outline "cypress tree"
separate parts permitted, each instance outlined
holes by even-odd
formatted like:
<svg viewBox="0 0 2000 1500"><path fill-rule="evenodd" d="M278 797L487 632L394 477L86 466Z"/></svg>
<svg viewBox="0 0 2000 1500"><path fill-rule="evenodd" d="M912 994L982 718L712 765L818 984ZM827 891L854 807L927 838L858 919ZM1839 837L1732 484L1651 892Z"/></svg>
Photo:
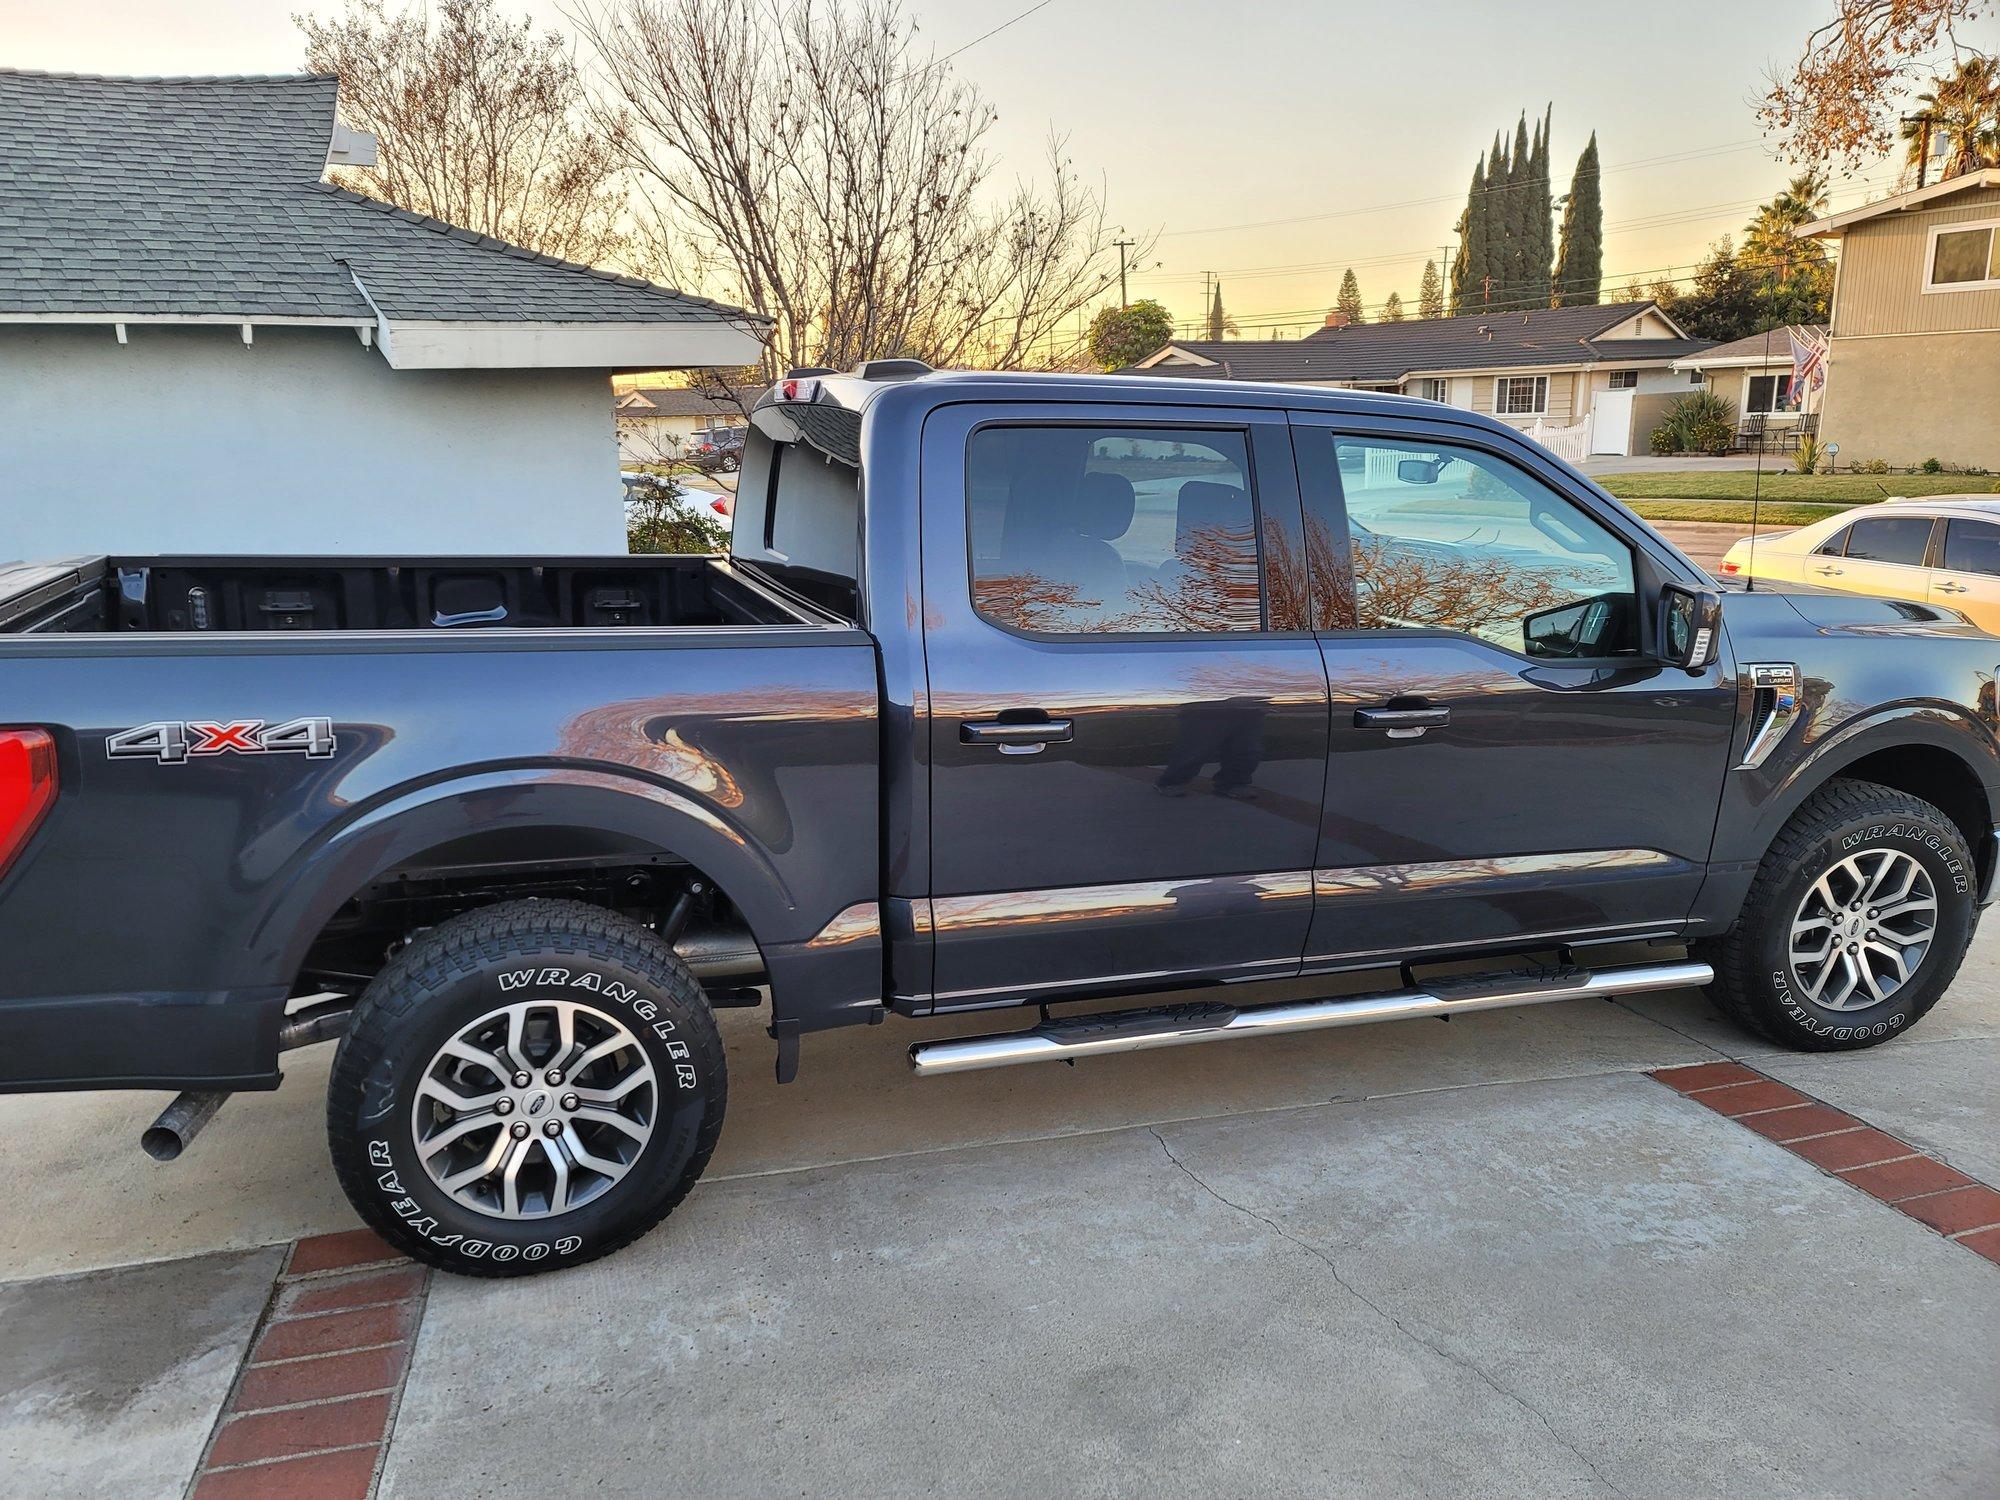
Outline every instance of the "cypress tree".
<svg viewBox="0 0 2000 1500"><path fill-rule="evenodd" d="M1382 312L1382 321L1389 322L1404 321L1406 316L1399 293L1392 291L1386 300Z"/></svg>
<svg viewBox="0 0 2000 1500"><path fill-rule="evenodd" d="M1465 210L1457 227L1460 239L1451 274L1451 310L1454 315L1474 311L1484 303L1483 280L1490 272L1487 252L1488 202L1488 158L1482 155L1475 167Z"/></svg>
<svg viewBox="0 0 2000 1500"><path fill-rule="evenodd" d="M1214 286L1212 300L1208 315L1208 338L1212 341L1221 341L1225 335L1225 318L1219 280Z"/></svg>
<svg viewBox="0 0 2000 1500"><path fill-rule="evenodd" d="M1601 297L1603 231L1599 157L1595 132L1579 157L1564 211L1554 273L1554 303L1559 306L1596 305Z"/></svg>
<svg viewBox="0 0 2000 1500"><path fill-rule="evenodd" d="M1520 307L1530 290L1528 256L1532 233L1532 152L1523 111L1518 118L1513 147L1508 162L1505 252L1505 292L1501 304L1510 309Z"/></svg>
<svg viewBox="0 0 2000 1500"><path fill-rule="evenodd" d="M1365 323L1362 298L1355 272L1351 268L1346 271L1340 284L1336 304L1336 310L1346 315L1347 322L1351 324Z"/></svg>
<svg viewBox="0 0 2000 1500"><path fill-rule="evenodd" d="M1418 316L1423 319L1436 319L1444 316L1445 308L1443 288L1435 261L1427 260L1420 286L1418 304Z"/></svg>
<svg viewBox="0 0 2000 1500"><path fill-rule="evenodd" d="M1529 194L1532 225L1525 257L1528 305L1541 308L1552 305L1552 263L1553 259L1551 175L1550 170L1550 137L1552 125L1552 103L1546 107L1538 132L1533 154L1533 184Z"/></svg>

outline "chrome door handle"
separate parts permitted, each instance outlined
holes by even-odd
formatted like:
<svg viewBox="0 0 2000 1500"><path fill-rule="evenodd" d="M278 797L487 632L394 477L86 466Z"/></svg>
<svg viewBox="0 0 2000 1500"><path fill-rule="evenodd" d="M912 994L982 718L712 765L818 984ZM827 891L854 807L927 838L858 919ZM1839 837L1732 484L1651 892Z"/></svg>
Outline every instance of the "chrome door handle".
<svg viewBox="0 0 2000 1500"><path fill-rule="evenodd" d="M1843 574L1844 570L1838 567L1827 565L1816 568L1815 571L1824 576L1835 576Z"/></svg>
<svg viewBox="0 0 2000 1500"><path fill-rule="evenodd" d="M1004 754L1021 755L1038 753L1051 743L1067 743L1073 739L1073 723L1069 718L1044 718L1029 720L1009 720L961 721L960 738L962 744L995 747Z"/></svg>
<svg viewBox="0 0 2000 1500"><path fill-rule="evenodd" d="M1450 721L1449 707L1426 707L1395 709L1356 709L1353 722L1358 727L1386 730L1390 738L1420 738L1428 728L1446 726Z"/></svg>
<svg viewBox="0 0 2000 1500"><path fill-rule="evenodd" d="M1968 592L1967 586L1951 583L1943 583L1938 585L1938 592L1950 594L1956 594Z"/></svg>

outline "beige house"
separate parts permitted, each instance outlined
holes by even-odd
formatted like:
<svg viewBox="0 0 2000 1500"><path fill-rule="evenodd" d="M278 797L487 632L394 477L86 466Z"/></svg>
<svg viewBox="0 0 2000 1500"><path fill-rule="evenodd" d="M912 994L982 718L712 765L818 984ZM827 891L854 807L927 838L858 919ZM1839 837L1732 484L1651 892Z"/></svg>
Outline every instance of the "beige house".
<svg viewBox="0 0 2000 1500"><path fill-rule="evenodd" d="M1839 239L1840 249L1833 299L1827 382L1822 395L1821 437L1839 444L1841 465L1880 458L1900 467L1935 458L1946 464L2000 469L2000 170L1989 167L1804 225L1799 236Z"/></svg>
<svg viewBox="0 0 2000 1500"><path fill-rule="evenodd" d="M1824 388L1794 380L1794 337L1810 344L1826 337L1825 325L1781 327L1715 346L1675 361L1674 370L1704 377L1709 389L1730 407L1739 425L1760 419L1770 433L1782 436L1797 429L1802 420L1818 412Z"/></svg>
<svg viewBox="0 0 2000 1500"><path fill-rule="evenodd" d="M620 461L624 467L671 462L680 456L683 444L698 430L746 425L745 413L762 394L761 388L748 388L731 393L684 387L641 386L613 392Z"/></svg>
<svg viewBox="0 0 2000 1500"><path fill-rule="evenodd" d="M1669 401L1706 382L1704 375L1677 370L1674 361L1709 348L1707 341L1691 339L1655 302L1643 301L1360 324L1334 322L1302 340L1181 341L1166 346L1121 372L1154 376L1259 380L1392 392L1424 398L1490 415L1524 430L1574 428L1588 420L1587 453L1620 455L1642 452Z"/></svg>

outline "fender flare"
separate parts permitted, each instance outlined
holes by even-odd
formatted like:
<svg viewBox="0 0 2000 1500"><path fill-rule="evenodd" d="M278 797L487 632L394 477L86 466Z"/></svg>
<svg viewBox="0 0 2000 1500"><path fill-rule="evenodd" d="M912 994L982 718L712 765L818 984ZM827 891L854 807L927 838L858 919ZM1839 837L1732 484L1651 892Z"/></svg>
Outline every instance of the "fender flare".
<svg viewBox="0 0 2000 1500"><path fill-rule="evenodd" d="M362 805L299 851L276 881L278 891L253 926L249 947L275 971L295 979L313 941L340 906L371 882L419 855L469 834L500 828L598 831L636 840L700 870L738 907L760 945L809 937L786 882L759 846L715 808L691 795L643 777L591 767L530 765L489 768L437 782L396 788Z"/></svg>

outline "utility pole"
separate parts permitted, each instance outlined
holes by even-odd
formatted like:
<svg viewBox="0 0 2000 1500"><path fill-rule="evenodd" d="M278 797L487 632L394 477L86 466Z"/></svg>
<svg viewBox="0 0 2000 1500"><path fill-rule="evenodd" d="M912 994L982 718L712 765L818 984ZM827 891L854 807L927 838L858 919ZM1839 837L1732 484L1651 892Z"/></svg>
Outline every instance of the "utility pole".
<svg viewBox="0 0 2000 1500"><path fill-rule="evenodd" d="M1129 306L1129 298L1127 292L1127 251L1135 246L1136 241L1128 239L1121 239L1113 242L1119 253L1119 278L1121 309Z"/></svg>
<svg viewBox="0 0 2000 1500"><path fill-rule="evenodd" d="M1915 124L1920 127L1920 154L1918 164L1917 189L1926 187L1928 165L1931 152L1931 132L1935 117L1928 112L1902 118L1904 125Z"/></svg>

